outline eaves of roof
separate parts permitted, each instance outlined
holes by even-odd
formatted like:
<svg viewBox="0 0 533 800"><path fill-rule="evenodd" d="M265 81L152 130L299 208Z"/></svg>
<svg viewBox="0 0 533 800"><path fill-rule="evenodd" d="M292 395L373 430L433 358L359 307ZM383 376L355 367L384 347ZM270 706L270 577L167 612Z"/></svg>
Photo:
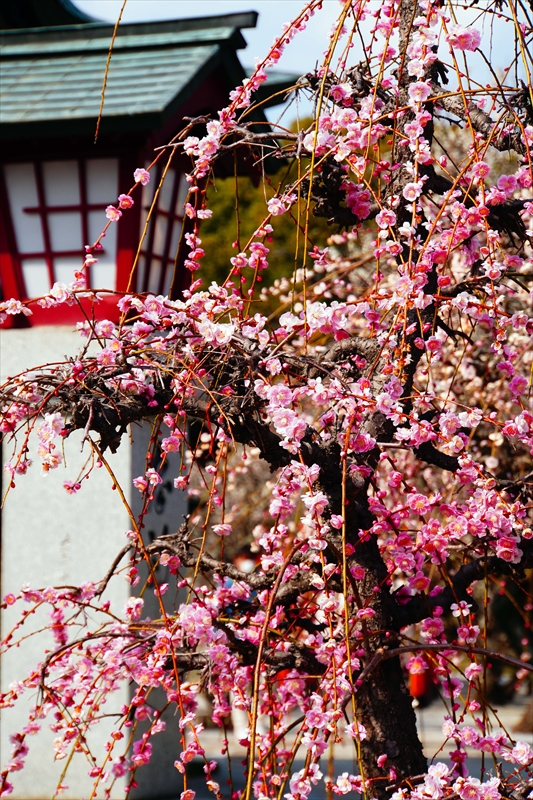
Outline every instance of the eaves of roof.
<svg viewBox="0 0 533 800"><path fill-rule="evenodd" d="M118 48L140 41L144 47L152 40L155 46L164 42L195 41L197 37L204 41L217 39L222 28L239 33L242 28L253 28L257 24L258 12L239 12L239 13L182 19L164 20L156 22L134 23L124 23L119 26L114 46ZM93 40L96 47L107 52L114 28L111 24L99 22L58 26L0 30L0 53L2 58L10 52L17 55L24 47L33 57L43 51L60 51L62 46L75 47ZM236 49L242 49L247 45L241 34L235 37Z"/></svg>
<svg viewBox="0 0 533 800"><path fill-rule="evenodd" d="M88 24L66 28L36 29L40 32L36 36L33 31L14 37L11 31L0 33L0 58L5 61L28 57L33 59L46 58L58 58L74 49L86 52L104 52L107 56L113 32L113 26L92 25ZM158 49L166 46L185 47L191 44L207 44L225 41L236 50L244 48L246 43L238 28L228 25L223 25L202 30L142 30L146 25L136 25L137 30L123 31L116 37L112 52ZM68 36L60 36L59 33L68 33Z"/></svg>
<svg viewBox="0 0 533 800"><path fill-rule="evenodd" d="M299 74L284 72L278 70L270 71L267 72L268 78L267 82L260 85L253 95L253 102L261 105L263 109L280 104L284 101L286 93L296 85L301 76ZM246 67L246 74L249 78L253 71Z"/></svg>

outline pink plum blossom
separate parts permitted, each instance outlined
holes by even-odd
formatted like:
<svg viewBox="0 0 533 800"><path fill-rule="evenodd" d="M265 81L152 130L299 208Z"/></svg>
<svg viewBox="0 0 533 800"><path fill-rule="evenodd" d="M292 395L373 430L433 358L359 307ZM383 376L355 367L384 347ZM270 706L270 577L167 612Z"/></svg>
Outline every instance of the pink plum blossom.
<svg viewBox="0 0 533 800"><path fill-rule="evenodd" d="M122 215L122 211L114 206L110 205L106 207L106 216L111 222L116 222L120 219Z"/></svg>
<svg viewBox="0 0 533 800"><path fill-rule="evenodd" d="M479 46L481 41L481 33L476 29L471 27L467 28L452 23L448 28L447 40L450 46L459 50L472 51L476 50Z"/></svg>
<svg viewBox="0 0 533 800"><path fill-rule="evenodd" d="M134 171L134 179L136 183L141 183L143 186L149 183L150 179L150 173L145 168L139 168Z"/></svg>

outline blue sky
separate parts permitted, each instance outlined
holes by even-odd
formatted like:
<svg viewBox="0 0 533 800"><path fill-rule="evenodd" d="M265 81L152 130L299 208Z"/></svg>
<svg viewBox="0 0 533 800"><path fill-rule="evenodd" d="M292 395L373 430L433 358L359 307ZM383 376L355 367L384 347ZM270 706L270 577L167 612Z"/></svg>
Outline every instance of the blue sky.
<svg viewBox="0 0 533 800"><path fill-rule="evenodd" d="M283 23L288 22L295 18L304 4L302 0L127 0L123 18L124 23L211 15L254 10L260 12L256 29L242 30L249 47L239 53L243 66L253 66L254 58L266 55L272 42L281 32ZM306 31L298 35L294 41L286 50L278 65L279 69L301 75L313 69L316 63L321 60L329 33L341 8L340 0L323 0L323 8L309 22ZM458 11L458 21L464 25L474 25L482 31L482 47L497 74L513 60L512 27L496 17L487 16L484 21L477 6L468 10ZM115 22L122 6L122 0L73 0L76 6L95 17L107 22ZM483 84L492 82L490 73L481 56L468 53L471 73ZM352 63L357 63L362 57L361 44L357 40L351 56ZM299 110L302 115L310 113L310 106L306 105ZM276 116L275 109L269 112L270 120ZM370 7L380 0L367 0ZM449 88L455 89L453 75ZM371 24L369 20L362 24L370 29ZM443 52L442 57L446 58L448 54ZM514 72L510 78L514 83Z"/></svg>
<svg viewBox="0 0 533 800"><path fill-rule="evenodd" d="M283 22L290 22L304 6L302 0L193 0L128 0L122 19L126 22L135 22L212 15L256 10L260 13L257 28L243 30L244 37L248 43L247 49L240 52L241 62L246 66L253 66L255 56L265 55L274 39L281 33ZM312 69L325 46L325 36L333 24L341 7L338 0L325 0L322 11L310 21L307 29L287 51L279 65L281 70L303 74ZM116 22L123 0L72 0L77 7L97 18L110 22Z"/></svg>

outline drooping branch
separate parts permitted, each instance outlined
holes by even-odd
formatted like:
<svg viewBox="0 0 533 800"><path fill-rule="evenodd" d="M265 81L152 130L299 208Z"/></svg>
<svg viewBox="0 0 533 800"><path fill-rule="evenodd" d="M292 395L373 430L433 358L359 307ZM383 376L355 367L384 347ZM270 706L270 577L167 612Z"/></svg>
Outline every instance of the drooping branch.
<svg viewBox="0 0 533 800"><path fill-rule="evenodd" d="M472 605L476 603L468 590L473 584L490 576L501 575L523 575L525 569L533 567L533 539L521 541L521 549L523 554L518 564L512 563L496 556L484 556L463 564L451 578L450 583L444 587L443 591L433 597L421 594L414 597L406 603L397 607L397 622L402 628L417 622L431 615L432 611L436 606L440 606L444 612L449 612L452 604L461 601L465 601Z"/></svg>
<svg viewBox="0 0 533 800"><path fill-rule="evenodd" d="M445 454L440 451L430 442L424 442L412 450L417 457L429 464L451 472L458 472L460 465L458 457Z"/></svg>
<svg viewBox="0 0 533 800"><path fill-rule="evenodd" d="M527 147L520 130L510 131L504 127L499 129L497 125L486 112L473 103L468 103L466 107L461 97L453 95L438 97L438 105L448 112L471 125L474 130L482 135L491 146L500 151L514 150L520 155L526 155ZM437 94L442 90L436 85L435 90Z"/></svg>
<svg viewBox="0 0 533 800"><path fill-rule="evenodd" d="M271 588L275 583L277 571L271 570L267 572L249 573L244 572L231 563L215 558L206 552L197 553L192 551L189 541L187 519L180 527L176 533L158 537L146 548L148 555L154 555L166 552L178 556L182 564L187 567L197 567L202 574L214 573L232 580L244 583L253 591L258 591ZM296 597L301 596L311 589L314 571L307 569L305 573L299 573L296 578L286 581L280 586L276 595L276 603L289 607ZM301 561L297 556L290 563Z"/></svg>
<svg viewBox="0 0 533 800"><path fill-rule="evenodd" d="M376 667L384 661L407 653L418 652L429 652L454 651L482 656L484 658L496 659L516 668L533 672L533 665L499 652L479 647L446 642L447 643L422 643L402 646L395 648L382 647L375 652L371 660L357 678L357 684L362 685Z"/></svg>

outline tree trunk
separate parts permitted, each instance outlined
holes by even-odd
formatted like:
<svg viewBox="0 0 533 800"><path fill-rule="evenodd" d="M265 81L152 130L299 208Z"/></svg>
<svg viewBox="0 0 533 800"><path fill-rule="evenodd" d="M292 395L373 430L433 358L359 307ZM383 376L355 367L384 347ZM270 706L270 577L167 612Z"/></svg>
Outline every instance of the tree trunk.
<svg viewBox="0 0 533 800"><path fill-rule="evenodd" d="M386 788L390 784L389 771L393 768L398 778L418 775L427 771L427 763L417 731L416 718L407 686L405 673L397 656L377 664L359 687L356 696L357 720L365 726L367 737L361 744L362 767L366 779L374 780L373 797L387 797ZM394 647L397 643L395 634L400 633L392 616L392 601L389 584L383 582L383 574L387 572L374 537L356 549L356 559L367 571L368 579L362 580L361 601L376 612L367 626L367 643L368 651L365 657L366 665L370 662L378 650L383 647ZM387 755L386 763L381 767L377 763L378 756ZM369 561L374 562L374 569L369 569ZM378 592L374 591L376 585L381 587Z"/></svg>
<svg viewBox="0 0 533 800"><path fill-rule="evenodd" d="M385 797L390 794L385 788L395 780L389 773L392 767L398 778L419 776L427 771L427 763L417 731L415 714L399 659L395 657L385 661L378 665L357 692L357 719L365 726L369 737L361 743L361 758L365 778L373 780L372 795L376 797ZM387 759L382 768L377 765L377 758L382 755L387 755Z"/></svg>

